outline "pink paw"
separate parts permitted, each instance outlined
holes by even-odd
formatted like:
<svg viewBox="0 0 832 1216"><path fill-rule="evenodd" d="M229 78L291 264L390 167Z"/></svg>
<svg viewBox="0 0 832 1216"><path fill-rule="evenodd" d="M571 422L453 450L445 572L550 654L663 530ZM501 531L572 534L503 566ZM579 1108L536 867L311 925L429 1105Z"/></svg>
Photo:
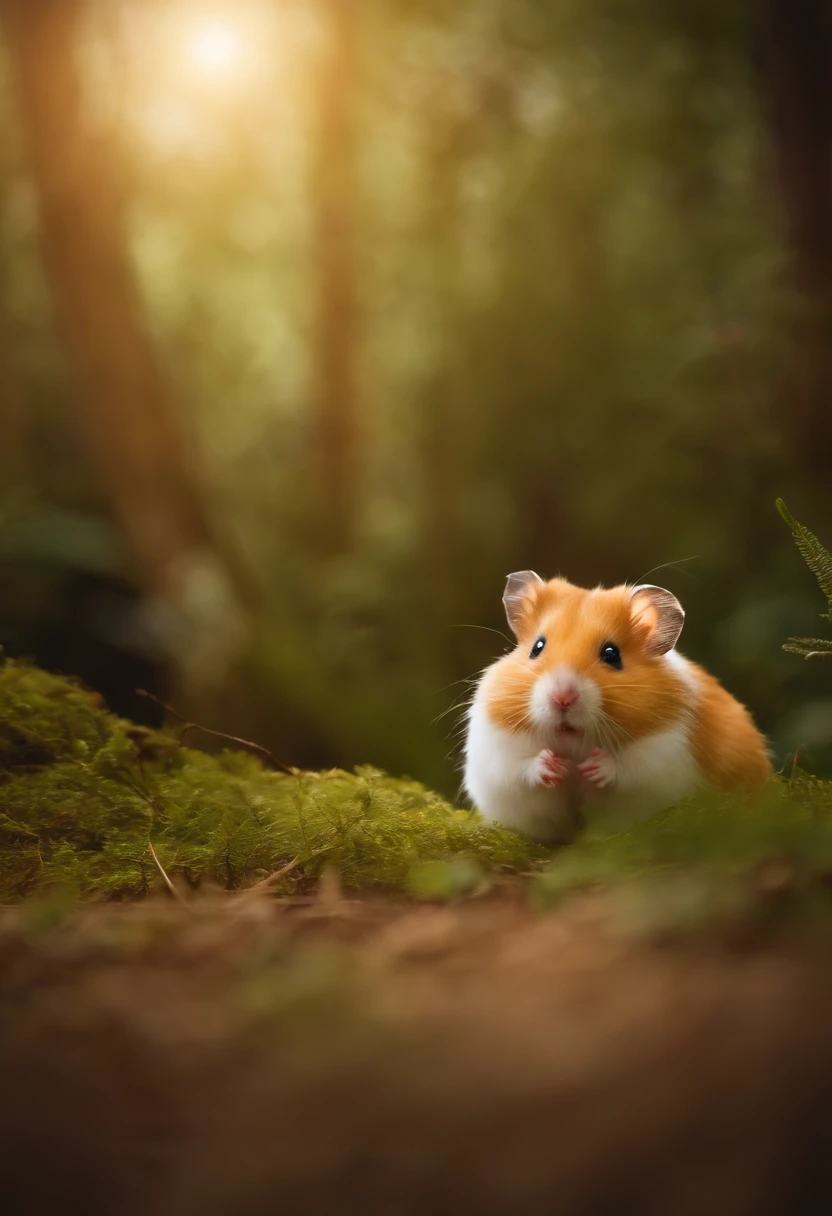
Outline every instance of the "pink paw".
<svg viewBox="0 0 832 1216"><path fill-rule="evenodd" d="M595 749L587 760L577 766L578 770L584 778L599 789L605 788L613 781L615 774L615 763L612 756L607 752L601 749Z"/></svg>
<svg viewBox="0 0 832 1216"><path fill-rule="evenodd" d="M569 764L568 760L547 749L540 752L534 762L533 772L535 781L549 787L558 787L567 775L569 770Z"/></svg>

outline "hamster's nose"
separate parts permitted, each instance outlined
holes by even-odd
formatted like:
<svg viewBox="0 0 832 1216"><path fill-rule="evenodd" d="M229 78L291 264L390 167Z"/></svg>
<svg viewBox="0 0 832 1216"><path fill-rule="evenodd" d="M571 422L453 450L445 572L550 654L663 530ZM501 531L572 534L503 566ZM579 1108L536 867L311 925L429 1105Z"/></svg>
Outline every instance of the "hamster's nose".
<svg viewBox="0 0 832 1216"><path fill-rule="evenodd" d="M578 690L574 688L570 688L557 691L552 694L551 700L553 707L565 713L576 704L579 698Z"/></svg>

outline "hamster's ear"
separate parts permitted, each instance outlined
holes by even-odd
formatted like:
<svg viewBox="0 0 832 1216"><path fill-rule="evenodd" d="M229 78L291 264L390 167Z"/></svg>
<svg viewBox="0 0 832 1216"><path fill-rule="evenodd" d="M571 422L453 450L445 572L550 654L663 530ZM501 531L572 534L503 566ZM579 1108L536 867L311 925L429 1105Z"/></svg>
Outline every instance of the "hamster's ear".
<svg viewBox="0 0 832 1216"><path fill-rule="evenodd" d="M525 617L533 605L539 590L546 584L534 571L527 570L510 574L507 579L503 600L508 622L516 636L522 628Z"/></svg>
<svg viewBox="0 0 832 1216"><path fill-rule="evenodd" d="M630 613L633 626L646 637L644 647L648 654L660 656L673 649L681 633L685 615L680 603L673 594L662 588L651 585L640 585L631 590Z"/></svg>

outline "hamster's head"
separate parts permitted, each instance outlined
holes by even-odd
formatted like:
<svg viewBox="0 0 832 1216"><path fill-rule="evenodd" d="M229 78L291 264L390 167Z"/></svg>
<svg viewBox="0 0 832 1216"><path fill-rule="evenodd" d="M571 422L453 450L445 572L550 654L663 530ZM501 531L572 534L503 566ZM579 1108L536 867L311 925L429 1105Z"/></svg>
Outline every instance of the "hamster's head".
<svg viewBox="0 0 832 1216"><path fill-rule="evenodd" d="M487 708L492 720L509 731L528 731L560 753L577 754L594 745L612 749L661 729L684 714L687 684L667 655L675 646L685 618L680 604L670 592L652 585L585 590L558 578L545 583L535 572L525 571L509 575L503 600L518 647L492 667L487 688Z"/></svg>

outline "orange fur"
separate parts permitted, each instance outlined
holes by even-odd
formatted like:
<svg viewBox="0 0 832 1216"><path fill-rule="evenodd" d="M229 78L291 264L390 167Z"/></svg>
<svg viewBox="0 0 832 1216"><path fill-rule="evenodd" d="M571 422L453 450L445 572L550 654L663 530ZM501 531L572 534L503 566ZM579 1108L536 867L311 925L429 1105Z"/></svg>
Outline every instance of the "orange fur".
<svg viewBox="0 0 832 1216"><path fill-rule="evenodd" d="M720 790L751 789L763 785L773 770L764 742L747 709L734 698L705 670L692 666L699 684L691 741L696 760L709 784Z"/></svg>
<svg viewBox="0 0 832 1216"><path fill-rule="evenodd" d="M632 588L624 586L608 589L584 590L558 578L531 588L517 621L518 647L494 666L489 684L488 713L495 723L510 732L530 728L530 698L534 684L542 673L564 664L593 680L602 694L602 709L616 725L622 745L659 732L687 717L691 724L691 747L705 781L722 790L761 785L772 771L765 745L748 712L709 674L691 663L690 677L698 686L696 693L682 673L662 656L650 654L647 645L656 614L632 603ZM620 648L623 666L621 671L599 662L599 647L609 640ZM537 659L529 659L530 650L538 636L546 636L546 647Z"/></svg>

